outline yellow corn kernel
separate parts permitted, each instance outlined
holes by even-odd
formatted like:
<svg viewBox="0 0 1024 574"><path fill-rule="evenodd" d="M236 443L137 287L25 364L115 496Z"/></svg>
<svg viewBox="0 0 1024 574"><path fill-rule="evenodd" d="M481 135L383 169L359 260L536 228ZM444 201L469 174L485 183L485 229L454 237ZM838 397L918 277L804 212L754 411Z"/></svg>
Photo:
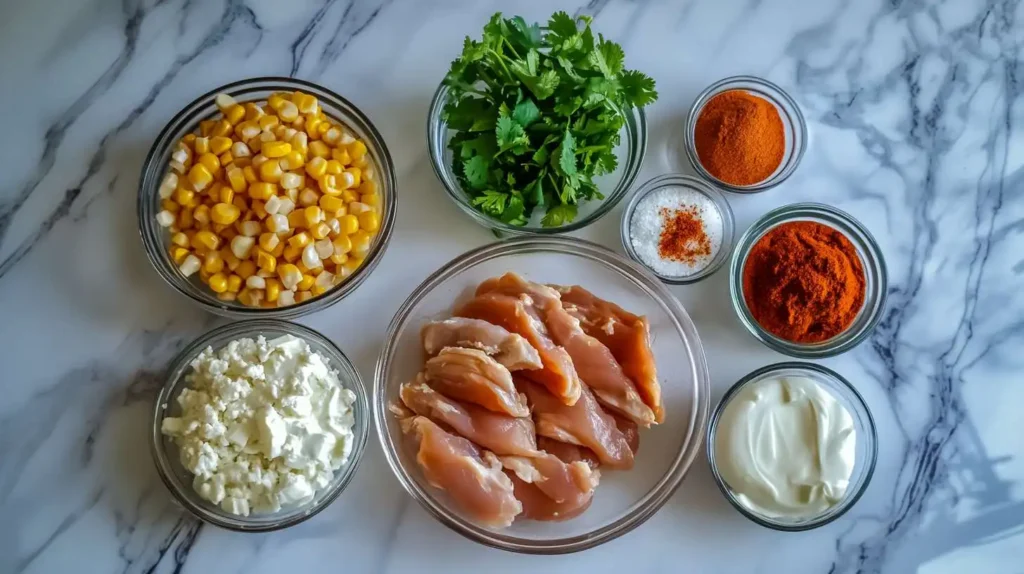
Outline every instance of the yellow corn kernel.
<svg viewBox="0 0 1024 574"><path fill-rule="evenodd" d="M171 247L170 254L172 259L176 265L180 265L190 253L190 252L187 248L178 246Z"/></svg>
<svg viewBox="0 0 1024 574"><path fill-rule="evenodd" d="M322 140L324 136L328 132L334 127L329 120L325 118L323 122L317 128ZM338 135L340 136L340 132Z"/></svg>
<svg viewBox="0 0 1024 574"><path fill-rule="evenodd" d="M360 224L359 219L354 215L348 214L339 218L341 225L342 233L346 235L351 235L355 233L359 230Z"/></svg>
<svg viewBox="0 0 1024 574"><path fill-rule="evenodd" d="M358 215L359 225L362 230L372 234L378 230L380 225L380 220L378 214L374 211L367 211Z"/></svg>
<svg viewBox="0 0 1024 574"><path fill-rule="evenodd" d="M291 100L298 108L301 113L306 114L316 113L318 105L316 97L296 90L292 95Z"/></svg>
<svg viewBox="0 0 1024 574"><path fill-rule="evenodd" d="M337 186L337 176L329 174L326 174L319 179L318 182L320 190L325 194L335 196L340 195L341 191Z"/></svg>
<svg viewBox="0 0 1024 574"><path fill-rule="evenodd" d="M303 231L304 232L299 232L294 235L287 241L289 246L294 246L298 248L302 248L309 244L312 240L309 234Z"/></svg>
<svg viewBox="0 0 1024 574"><path fill-rule="evenodd" d="M367 152L367 148L365 144L360 140L356 140L348 145L348 150L349 154L353 161L357 160L365 156Z"/></svg>
<svg viewBox="0 0 1024 574"><path fill-rule="evenodd" d="M265 113L260 105L250 102L242 105L245 111L245 119L250 121L257 120L265 114Z"/></svg>
<svg viewBox="0 0 1024 574"><path fill-rule="evenodd" d="M287 219L289 227L293 229L299 229L305 227L306 220L305 219L304 210L297 209L288 214Z"/></svg>
<svg viewBox="0 0 1024 574"><path fill-rule="evenodd" d="M370 194L362 194L360 197L360 202L370 206L375 207L379 206L380 202L380 198L375 192Z"/></svg>
<svg viewBox="0 0 1024 574"><path fill-rule="evenodd" d="M181 206L170 198L161 201L161 208L172 213L177 213L181 208Z"/></svg>
<svg viewBox="0 0 1024 574"><path fill-rule="evenodd" d="M270 142L265 142L262 148L261 153L269 158L277 158L284 157L292 151L290 143L279 141L274 141Z"/></svg>
<svg viewBox="0 0 1024 574"><path fill-rule="evenodd" d="M335 251L328 260L336 266L340 266L348 261L349 257L346 253L339 253Z"/></svg>
<svg viewBox="0 0 1024 574"><path fill-rule="evenodd" d="M231 137L219 136L208 139L208 152L219 155L229 150L233 143ZM205 152L199 152L197 149L197 153L207 153Z"/></svg>
<svg viewBox="0 0 1024 574"><path fill-rule="evenodd" d="M178 230L186 230L192 228L194 224L193 210L189 208L184 208L179 211L176 222Z"/></svg>
<svg viewBox="0 0 1024 574"><path fill-rule="evenodd" d="M356 159L353 159L352 166L357 167L364 170L369 168L369 158L368 154Z"/></svg>
<svg viewBox="0 0 1024 574"><path fill-rule="evenodd" d="M346 189L341 194L343 201L347 204L354 202L359 200L359 196L355 191L350 189Z"/></svg>
<svg viewBox="0 0 1024 574"><path fill-rule="evenodd" d="M238 235L237 230L233 227L226 227L221 224L214 224L215 226L224 228L218 232L222 239L229 241Z"/></svg>
<svg viewBox="0 0 1024 574"><path fill-rule="evenodd" d="M197 232L193 238L192 245L195 249L201 246L208 250L215 250L219 247L220 239L214 232L207 230L203 230Z"/></svg>
<svg viewBox="0 0 1024 574"><path fill-rule="evenodd" d="M307 290L302 291L297 291L295 294L295 303L303 302L312 298L313 294Z"/></svg>
<svg viewBox="0 0 1024 574"><path fill-rule="evenodd" d="M202 269L211 274L220 272L225 266L225 261L218 251L212 251L204 257Z"/></svg>
<svg viewBox="0 0 1024 574"><path fill-rule="evenodd" d="M268 252L272 252L281 242L280 238L274 233L266 232L261 234L260 234L258 242L261 249Z"/></svg>
<svg viewBox="0 0 1024 574"><path fill-rule="evenodd" d="M242 105L236 104L223 111L225 119L232 125L238 124L240 122L245 119L246 111Z"/></svg>
<svg viewBox="0 0 1024 574"><path fill-rule="evenodd" d="M265 251L259 250L257 254L256 262L258 267L262 270L272 273L275 271L277 261L275 257Z"/></svg>
<svg viewBox="0 0 1024 574"><path fill-rule="evenodd" d="M190 244L190 240L187 234L183 232L179 232L173 234L171 238L171 244L181 247L188 247Z"/></svg>
<svg viewBox="0 0 1024 574"><path fill-rule="evenodd" d="M235 156L232 162L232 166L240 168L244 168L251 165L251 158L246 156L239 157Z"/></svg>
<svg viewBox="0 0 1024 574"><path fill-rule="evenodd" d="M210 149L210 138L204 137L196 137L193 143L192 147L197 155L208 153Z"/></svg>
<svg viewBox="0 0 1024 574"><path fill-rule="evenodd" d="M230 151L226 151L218 156L218 159L222 167L227 167L232 164L234 160L233 156Z"/></svg>
<svg viewBox="0 0 1024 574"><path fill-rule="evenodd" d="M219 251L220 255L229 271L233 271L237 268L241 261L238 257L235 256L230 245L227 245Z"/></svg>
<svg viewBox="0 0 1024 574"><path fill-rule="evenodd" d="M258 124L261 130L266 130L270 129L279 124L279 118L275 115L268 115L261 116L258 120Z"/></svg>
<svg viewBox="0 0 1024 574"><path fill-rule="evenodd" d="M204 137L208 137L212 133L214 128L216 124L216 120L203 120L199 122L200 136Z"/></svg>
<svg viewBox="0 0 1024 574"><path fill-rule="evenodd" d="M268 98L268 104L270 108L274 110L278 110L285 102L290 101L291 94L283 92L276 92L271 94Z"/></svg>
<svg viewBox="0 0 1024 574"><path fill-rule="evenodd" d="M321 157L317 156L309 160L305 165L305 171L311 178L319 180L326 174L327 166L328 161Z"/></svg>
<svg viewBox="0 0 1024 574"><path fill-rule="evenodd" d="M343 200L335 196L325 195L319 198L319 206L326 212L333 213L337 212L345 207Z"/></svg>
<svg viewBox="0 0 1024 574"><path fill-rule="evenodd" d="M237 167L232 167L227 172L227 179L231 189L237 192L241 192L247 189L247 182L243 173L243 170Z"/></svg>
<svg viewBox="0 0 1024 574"><path fill-rule="evenodd" d="M281 284L279 280L272 278L265 278L265 288L266 300L270 302L276 302L279 296L281 289Z"/></svg>
<svg viewBox="0 0 1024 574"><path fill-rule="evenodd" d="M300 280L296 286L296 290L301 291L307 291L312 287L315 282L315 278L311 275L307 274L303 274Z"/></svg>
<svg viewBox="0 0 1024 574"><path fill-rule="evenodd" d="M326 173L332 175L340 175L344 170L345 172L343 165L336 160L332 159L326 162Z"/></svg>
<svg viewBox="0 0 1024 574"><path fill-rule="evenodd" d="M265 182L251 183L248 188L248 194L250 198L264 201L275 195L277 191L277 186L275 183Z"/></svg>
<svg viewBox="0 0 1024 574"><path fill-rule="evenodd" d="M243 197L239 195L235 195L232 200L232 204L236 206L245 217L251 218L254 214Z"/></svg>
<svg viewBox="0 0 1024 574"><path fill-rule="evenodd" d="M244 121L237 125L234 130L234 135L241 141L246 142L258 136L262 130L262 129L257 121Z"/></svg>
<svg viewBox="0 0 1024 574"><path fill-rule="evenodd" d="M255 262L251 260L243 260L236 269L235 273L243 280L256 273L257 268Z"/></svg>
<svg viewBox="0 0 1024 574"><path fill-rule="evenodd" d="M189 170L187 178L189 182L196 191L203 191L213 180L213 172L209 170L206 166L200 163L197 163Z"/></svg>
<svg viewBox="0 0 1024 574"><path fill-rule="evenodd" d="M217 200L222 203L232 204L234 202L235 192L231 187L225 185L221 185L216 194L210 192L210 197L216 201Z"/></svg>
<svg viewBox="0 0 1024 574"><path fill-rule="evenodd" d="M275 184L280 181L283 171L278 160L276 159L268 159L259 166L259 174L262 181Z"/></svg>
<svg viewBox="0 0 1024 574"><path fill-rule="evenodd" d="M282 254L283 258L290 263L294 263L301 257L302 249L303 248L295 246L289 245L283 249Z"/></svg>
<svg viewBox="0 0 1024 574"><path fill-rule="evenodd" d="M221 202L214 205L210 210L210 214L211 220L215 223L225 225L234 223L241 215L241 210L233 204Z"/></svg>
<svg viewBox="0 0 1024 574"><path fill-rule="evenodd" d="M324 143L320 141L309 142L309 155L320 158L325 158L330 157L330 148Z"/></svg>
<svg viewBox="0 0 1024 574"><path fill-rule="evenodd" d="M372 180L368 180L364 179L364 180L359 186L358 190L361 195L371 195L377 193L377 184Z"/></svg>
<svg viewBox="0 0 1024 574"><path fill-rule="evenodd" d="M278 243L276 247L269 253L276 258L282 257L284 249L286 248L286 244L282 241L283 242Z"/></svg>
<svg viewBox="0 0 1024 574"><path fill-rule="evenodd" d="M320 135L319 130L319 126L324 122L319 116L311 115L305 116L305 120L303 128L308 137L315 140L319 138Z"/></svg>
<svg viewBox="0 0 1024 574"><path fill-rule="evenodd" d="M174 195L174 199L179 205L183 206L187 206L192 200L194 196L194 192L188 189L179 187L175 191Z"/></svg>
<svg viewBox="0 0 1024 574"><path fill-rule="evenodd" d="M350 187L358 187L362 180L362 170L357 167L349 167L344 171L352 175L352 181Z"/></svg>
<svg viewBox="0 0 1024 574"><path fill-rule="evenodd" d="M335 254L348 254L352 249L353 245L349 235L341 235L333 240Z"/></svg>
<svg viewBox="0 0 1024 574"><path fill-rule="evenodd" d="M315 225L323 220L323 213L319 206L313 205L305 208L304 213L306 227L311 228Z"/></svg>
<svg viewBox="0 0 1024 574"><path fill-rule="evenodd" d="M218 157L212 153L204 153L199 156L196 163L203 166L212 174L216 174L221 170L221 165Z"/></svg>
<svg viewBox="0 0 1024 574"><path fill-rule="evenodd" d="M339 147L332 150L332 158L337 161L344 166L348 166L351 162L351 158L348 151L345 147Z"/></svg>
<svg viewBox="0 0 1024 574"><path fill-rule="evenodd" d="M209 279L208 286L216 293L222 293L228 290L228 278L222 273L214 273Z"/></svg>
<svg viewBox="0 0 1024 574"><path fill-rule="evenodd" d="M196 222L202 225L206 225L211 222L210 215L209 206L204 204L196 207L193 211L193 217Z"/></svg>
<svg viewBox="0 0 1024 574"><path fill-rule="evenodd" d="M260 220L264 219L269 215L265 207L265 202L260 200L253 199L252 204L252 210Z"/></svg>
<svg viewBox="0 0 1024 574"><path fill-rule="evenodd" d="M351 253L356 257L364 257L368 251L370 246L370 236L365 230L359 230L350 236L353 245Z"/></svg>
<svg viewBox="0 0 1024 574"><path fill-rule="evenodd" d="M313 239L320 240L326 238L330 233L330 226L325 222L321 221L310 228L310 233Z"/></svg>
<svg viewBox="0 0 1024 574"><path fill-rule="evenodd" d="M197 137L195 133L189 133L182 137L181 142L189 146L194 146L194 143Z"/></svg>
<svg viewBox="0 0 1024 574"><path fill-rule="evenodd" d="M288 154L281 158L280 162L283 169L290 170L296 170L302 168L306 162L302 152L293 148Z"/></svg>
<svg viewBox="0 0 1024 574"><path fill-rule="evenodd" d="M287 263L280 266L277 271L278 276L285 288L291 290L295 288L302 279L302 275L298 268L293 263Z"/></svg>
<svg viewBox="0 0 1024 574"><path fill-rule="evenodd" d="M259 182L258 176L254 167L250 165L242 168L243 175L245 179L248 183L255 183Z"/></svg>
<svg viewBox="0 0 1024 574"><path fill-rule="evenodd" d="M226 136L230 135L233 131L234 127L230 122L225 119L223 119L216 122L216 123L209 135L213 137Z"/></svg>
<svg viewBox="0 0 1024 574"><path fill-rule="evenodd" d="M226 286L226 291L229 292L236 293L240 290L242 283L242 278L236 274L232 274L227 277Z"/></svg>

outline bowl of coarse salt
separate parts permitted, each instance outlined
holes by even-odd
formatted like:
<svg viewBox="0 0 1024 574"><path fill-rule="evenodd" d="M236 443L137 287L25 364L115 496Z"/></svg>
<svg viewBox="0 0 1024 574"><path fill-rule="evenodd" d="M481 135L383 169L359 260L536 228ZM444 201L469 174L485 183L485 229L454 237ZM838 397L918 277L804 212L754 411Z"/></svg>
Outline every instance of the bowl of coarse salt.
<svg viewBox="0 0 1024 574"><path fill-rule="evenodd" d="M637 190L624 211L621 223L621 240L628 256L644 266L662 281L671 284L686 284L695 282L711 275L728 260L734 242L734 221L731 208L722 193L697 178L679 174L665 174L649 180Z"/></svg>

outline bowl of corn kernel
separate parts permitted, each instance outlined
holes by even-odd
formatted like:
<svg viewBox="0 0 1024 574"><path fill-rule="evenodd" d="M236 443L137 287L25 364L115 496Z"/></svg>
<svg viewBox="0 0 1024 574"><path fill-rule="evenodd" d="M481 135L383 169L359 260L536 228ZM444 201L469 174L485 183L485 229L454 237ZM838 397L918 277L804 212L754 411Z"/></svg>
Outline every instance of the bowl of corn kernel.
<svg viewBox="0 0 1024 574"><path fill-rule="evenodd" d="M178 113L161 132L145 160L138 199L139 227L147 253L158 273L178 291L215 313L236 317L267 317L292 318L325 308L355 289L373 270L387 246L396 217L395 178L392 161L381 135L362 112L341 96L309 82L285 78L260 78L231 83L201 96Z"/></svg>

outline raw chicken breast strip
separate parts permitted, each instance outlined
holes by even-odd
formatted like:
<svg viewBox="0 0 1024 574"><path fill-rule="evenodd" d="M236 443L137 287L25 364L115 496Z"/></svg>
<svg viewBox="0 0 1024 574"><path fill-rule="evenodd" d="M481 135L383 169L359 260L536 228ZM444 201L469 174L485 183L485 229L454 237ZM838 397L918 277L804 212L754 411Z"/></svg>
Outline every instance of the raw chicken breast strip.
<svg viewBox="0 0 1024 574"><path fill-rule="evenodd" d="M506 273L500 277L489 279L480 285L478 292L500 292L515 296L527 295L539 311L552 340L567 351L582 382L588 386L603 405L618 412L637 423L646 427L655 422L655 413L642 399L633 383L623 370L610 350L597 339L584 332L579 321L563 308L559 292L548 286L528 281L514 273Z"/></svg>
<svg viewBox="0 0 1024 574"><path fill-rule="evenodd" d="M510 370L540 369L542 365L539 353L525 338L502 327L479 319L457 317L441 321L436 321L426 324L421 331L425 351L431 356L436 355L445 347L459 347L474 348L493 356L496 361Z"/></svg>
<svg viewBox="0 0 1024 574"><path fill-rule="evenodd" d="M627 469L633 466L633 453L624 434L617 427L614 418L602 410L594 397L587 387L583 386L580 398L575 405L567 406L539 385L521 377L516 377L515 382L517 388L526 394L533 413L537 434L563 442L584 446L593 451L602 465L616 469Z"/></svg>
<svg viewBox="0 0 1024 574"><path fill-rule="evenodd" d="M405 406L417 415L424 416L448 427L463 437L499 455L538 456L542 454L537 448L534 424L530 417L513 417L506 414L496 413L469 403L462 403L444 396L426 384L421 374L415 382L406 383L401 386L400 395Z"/></svg>
<svg viewBox="0 0 1024 574"><path fill-rule="evenodd" d="M623 371L635 385L637 391L655 415L655 422L663 422L665 414L650 339L650 327L646 318L629 312L615 304L597 297L580 286L557 286L551 286L560 292L563 307L572 315L580 320L583 330L606 346L621 366Z"/></svg>
<svg viewBox="0 0 1024 574"><path fill-rule="evenodd" d="M504 413L516 417L524 417L530 414L526 401L515 388L510 371L483 352L475 349L451 347L442 349L440 353L426 362L424 371L425 379L434 389L451 398L476 404L494 412Z"/></svg>
<svg viewBox="0 0 1024 574"><path fill-rule="evenodd" d="M522 506L515 496L513 482L503 473L500 459L490 451L483 451L467 439L450 434L425 417L417 416L400 421L403 432L418 441L417 459L427 481L433 486L447 492L458 507L473 519L485 525L496 527L508 527L522 511Z"/></svg>
<svg viewBox="0 0 1024 574"><path fill-rule="evenodd" d="M544 368L524 372L528 373L531 379L541 383L555 396L568 406L573 404L579 399L581 383L568 353L552 341L545 326L530 301L500 293L481 293L455 310L456 316L480 319L501 326L509 331L523 336L539 353Z"/></svg>
<svg viewBox="0 0 1024 574"><path fill-rule="evenodd" d="M584 504L580 505L573 502L557 503L542 492L537 485L528 483L519 478L515 473L510 470L504 471L514 485L514 494L524 508L520 517L541 521L564 521L578 516L588 509L593 500L592 496L588 498Z"/></svg>
<svg viewBox="0 0 1024 574"><path fill-rule="evenodd" d="M505 456L500 458L504 467L514 472L521 480L536 485L541 491L555 502L569 504L573 509L588 503L599 481L600 473L583 462L565 463L555 456L544 452L540 456L530 458L515 456Z"/></svg>

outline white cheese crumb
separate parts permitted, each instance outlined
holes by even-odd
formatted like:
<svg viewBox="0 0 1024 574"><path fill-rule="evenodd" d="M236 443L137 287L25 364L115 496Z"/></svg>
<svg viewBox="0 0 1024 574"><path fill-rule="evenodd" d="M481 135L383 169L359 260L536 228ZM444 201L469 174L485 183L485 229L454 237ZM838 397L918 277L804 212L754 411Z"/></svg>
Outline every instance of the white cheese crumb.
<svg viewBox="0 0 1024 574"><path fill-rule="evenodd" d="M330 369L325 358L311 349L306 341L287 335L268 342L263 338L234 340L217 352L207 347L191 364L193 370L177 400L182 412L180 417L164 417L160 429L178 445L182 465L194 475L193 487L200 496L234 515L274 512L285 506L305 504L330 483L336 470L348 462L352 449L354 420L352 408L356 395L341 386L337 373Z"/></svg>

